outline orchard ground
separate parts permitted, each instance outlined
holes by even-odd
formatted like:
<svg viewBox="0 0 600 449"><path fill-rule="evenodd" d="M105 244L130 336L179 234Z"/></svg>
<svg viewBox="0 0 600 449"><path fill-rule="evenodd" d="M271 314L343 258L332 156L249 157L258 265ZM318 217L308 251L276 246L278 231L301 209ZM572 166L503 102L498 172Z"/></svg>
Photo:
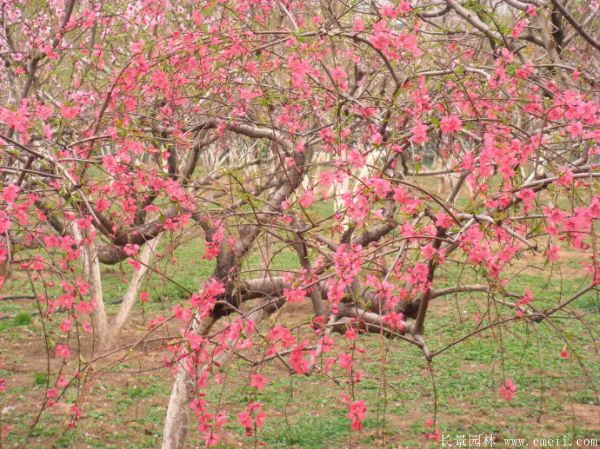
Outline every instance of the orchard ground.
<svg viewBox="0 0 600 449"><path fill-rule="evenodd" d="M437 427L452 438L458 435L494 435L497 447L504 447L503 438L597 438L600 434L600 364L597 335L600 324L600 298L593 291L574 303L571 316L535 324L524 320L493 328L453 346L433 360L433 380L422 353L413 345L375 335L361 338L358 344L371 349L358 356L365 371L363 380L354 386L354 397L367 401L368 411L362 432L352 432L340 394L350 392L346 376L331 377L317 373L311 376L287 375L288 368L277 359L268 363L260 371L270 380L265 389L257 393L247 385L252 368L242 359L231 360L221 371L227 380L221 389L213 386L205 398L213 405L228 405L230 422L218 448L258 447L315 449L324 448L356 448L441 447L441 443L425 438L427 420L434 417L437 391ZM188 241L163 261L166 274L180 286L152 277L143 289L151 293L150 300L138 308L121 341L130 348L105 357L86 373L86 389L71 388L58 404L37 417L48 385L48 366L54 383L60 364L52 349L61 336L51 334L45 343L35 300L0 301L0 342L4 366L0 372L9 387L0 395L1 425L12 427L1 448L26 447L30 449L54 447L139 449L158 447L173 377L162 363L173 356L164 346L177 339L178 326L167 323L149 336L145 322L159 315L169 317L174 304L185 301L213 269L213 261L202 260L202 239L191 230L176 237ZM530 255L516 261L508 288L517 291L532 289L535 308L549 307L579 291L587 281L576 257L568 259L557 276L558 268L547 265L540 271L522 270L533 261ZM478 312L483 316L491 306L483 293L463 294L434 300L428 328L438 330L427 339L433 351L476 329ZM266 424L256 436L246 436L234 413L241 411L254 396L269 410ZM105 296L109 302L123 295L130 267L127 263L104 268ZM287 305L274 319L289 325L311 317L310 303ZM32 295L32 289L25 273L14 272L4 295ZM273 269L297 269L297 258L289 249L279 248ZM518 386L515 397L510 403L500 398L497 390L506 378L512 378ZM81 395L83 416L72 430L67 428L67 418L77 395ZM468 273L444 272L436 287L455 285L458 275L468 280ZM68 364L71 369L86 362L84 354L73 354ZM260 268L259 253L250 256L249 267ZM202 447L193 431L187 447Z"/></svg>

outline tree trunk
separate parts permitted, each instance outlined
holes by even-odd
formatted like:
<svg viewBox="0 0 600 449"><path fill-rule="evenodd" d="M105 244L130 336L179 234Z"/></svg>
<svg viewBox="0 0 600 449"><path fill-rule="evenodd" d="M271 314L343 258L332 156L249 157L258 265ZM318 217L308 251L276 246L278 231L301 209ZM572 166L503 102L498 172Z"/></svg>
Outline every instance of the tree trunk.
<svg viewBox="0 0 600 449"><path fill-rule="evenodd" d="M159 245L160 237L146 243L143 248L138 259L141 265L140 269L133 272L132 276L129 282L128 287L118 312L111 326L108 334L106 348L109 349L115 346L120 336L123 329L129 318L139 292L140 287L143 279L149 270L150 259Z"/></svg>
<svg viewBox="0 0 600 449"><path fill-rule="evenodd" d="M187 435L189 414L188 403L190 399L191 381L190 377L183 367L179 367L173 386L169 401L165 423L162 442L161 449L183 449Z"/></svg>
<svg viewBox="0 0 600 449"><path fill-rule="evenodd" d="M104 303L101 276L100 265L95 244L92 242L86 245L84 250L86 254L84 264L86 273L88 273L88 282L90 286L90 295L96 305L92 314L92 320L94 328L94 332L95 340L98 344L98 348L102 350L107 342L108 332L108 322Z"/></svg>
<svg viewBox="0 0 600 449"><path fill-rule="evenodd" d="M175 379L169 401L163 434L161 449L183 449L187 435L188 428L189 410L188 404L191 399L191 394L193 390L192 379L185 368L186 356L179 361L178 370ZM194 317L193 331L198 334L203 336L207 335L216 320L210 316L205 318L202 322L198 322Z"/></svg>
<svg viewBox="0 0 600 449"><path fill-rule="evenodd" d="M179 369L176 376L169 401L163 434L161 449L183 449L187 435L188 428L189 410L188 404L191 400L194 389L193 380L184 368L186 357L179 362ZM265 318L277 310L282 304L273 303L272 298L265 298L260 305L253 312L246 316L246 319L259 323ZM197 325L197 321L194 321L193 331L203 336L207 335L213 324L218 320L209 316ZM232 356L234 352L225 350L218 355L210 362L217 366L221 366ZM239 342L239 338L228 343L228 348L232 349ZM204 365L200 371L207 369L209 365Z"/></svg>
<svg viewBox="0 0 600 449"><path fill-rule="evenodd" d="M73 222L73 235L77 243L83 251L83 273L86 281L89 285L89 292L91 300L94 301L95 307L92 313L92 320L94 331L94 338L95 348L100 350L105 346L108 335L108 322L103 298L102 281L97 248L93 240L88 237L87 232L80 229L76 222Z"/></svg>

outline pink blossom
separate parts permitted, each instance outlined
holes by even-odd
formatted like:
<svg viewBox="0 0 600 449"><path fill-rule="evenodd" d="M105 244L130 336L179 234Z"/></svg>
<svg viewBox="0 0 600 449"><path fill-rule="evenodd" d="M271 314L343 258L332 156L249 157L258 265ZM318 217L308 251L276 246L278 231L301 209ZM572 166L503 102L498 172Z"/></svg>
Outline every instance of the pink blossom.
<svg viewBox="0 0 600 449"><path fill-rule="evenodd" d="M440 128L443 134L446 134L456 132L460 130L462 126L462 121L458 116L454 115L443 117L440 124Z"/></svg>
<svg viewBox="0 0 600 449"><path fill-rule="evenodd" d="M66 319L61 322L60 327L61 332L66 333L70 331L72 327L72 322L70 319Z"/></svg>
<svg viewBox="0 0 600 449"><path fill-rule="evenodd" d="M69 346L65 344L58 344L55 349L55 353L57 357L60 357L64 359L69 359L71 356L71 354Z"/></svg>
<svg viewBox="0 0 600 449"><path fill-rule="evenodd" d="M535 192L531 189L527 188L522 190L517 193L517 197L523 201L524 206L524 210L527 211L531 209L532 207L532 203L536 197Z"/></svg>
<svg viewBox="0 0 600 449"><path fill-rule="evenodd" d="M247 436L251 436L256 428L264 426L266 419L266 415L264 411L261 403L253 402L247 405L247 409L238 414L238 422L245 428Z"/></svg>
<svg viewBox="0 0 600 449"><path fill-rule="evenodd" d="M71 106L63 105L61 108L61 114L63 118L68 119L72 119L79 115L80 111L79 107L75 106Z"/></svg>
<svg viewBox="0 0 600 449"><path fill-rule="evenodd" d="M353 31L357 32L361 32L365 30L365 25L364 21L359 17L357 17L354 19L353 26Z"/></svg>
<svg viewBox="0 0 600 449"><path fill-rule="evenodd" d="M445 229L449 229L453 224L454 222L452 218L448 215L445 213L441 212L435 215L436 225L437 225Z"/></svg>
<svg viewBox="0 0 600 449"><path fill-rule="evenodd" d="M346 415L351 421L351 428L355 431L360 431L363 426L363 421L365 418L367 409L365 400L358 400L349 404L349 409Z"/></svg>
<svg viewBox="0 0 600 449"><path fill-rule="evenodd" d="M404 319L404 317L402 313L397 313L393 312L388 314L384 317L384 322L392 329L402 332L404 328L403 317Z"/></svg>
<svg viewBox="0 0 600 449"><path fill-rule="evenodd" d="M8 184L3 187L1 197L5 201L10 204L14 204L18 196L18 195L20 188L15 184Z"/></svg>
<svg viewBox="0 0 600 449"><path fill-rule="evenodd" d="M348 77L346 72L343 68L339 67L334 68L336 69L331 70L331 76L333 80L338 86L341 89L347 89L348 86L347 81L347 77Z"/></svg>
<svg viewBox="0 0 600 449"><path fill-rule="evenodd" d="M296 339L292 334L288 328L281 326L276 326L271 329L267 335L267 340L273 344L280 343L284 348L288 348L294 345L296 341Z"/></svg>
<svg viewBox="0 0 600 449"><path fill-rule="evenodd" d="M64 374L61 374L57 380L56 382L56 386L59 388L64 388L69 385L69 382Z"/></svg>
<svg viewBox="0 0 600 449"><path fill-rule="evenodd" d="M383 136L378 132L374 132L371 136L370 140L373 145L381 145L383 142Z"/></svg>
<svg viewBox="0 0 600 449"><path fill-rule="evenodd" d="M340 367L348 372L352 372L353 362L354 362L352 354L349 354L343 353L338 356L338 364Z"/></svg>
<svg viewBox="0 0 600 449"><path fill-rule="evenodd" d="M414 126L411 128L411 132L412 136L411 135L410 141L417 144L422 144L428 141L427 130L427 126L425 125L420 121L415 122Z"/></svg>
<svg viewBox="0 0 600 449"><path fill-rule="evenodd" d="M438 429L436 429L431 432L424 435L426 437L424 438L430 439L434 441L439 442L442 440L442 432Z"/></svg>
<svg viewBox="0 0 600 449"><path fill-rule="evenodd" d="M519 37L522 34L528 23L527 20L520 20L515 23L511 32L511 37L515 38L515 39Z"/></svg>
<svg viewBox="0 0 600 449"><path fill-rule="evenodd" d="M290 364L295 371L299 374L307 374L309 371L309 361L304 358L305 349L309 342L303 342L291 352L289 359Z"/></svg>
<svg viewBox="0 0 600 449"><path fill-rule="evenodd" d="M560 250L558 246L556 245L552 245L546 252L546 256L547 256L549 261L552 262L556 262L560 257Z"/></svg>
<svg viewBox="0 0 600 449"><path fill-rule="evenodd" d="M128 259L127 262L135 271L139 271L142 267L141 263L138 261L134 259Z"/></svg>
<svg viewBox="0 0 600 449"><path fill-rule="evenodd" d="M509 401L513 399L517 390L517 386L516 385L511 378L505 381L505 382L499 389L499 394L504 400Z"/></svg>
<svg viewBox="0 0 600 449"><path fill-rule="evenodd" d="M265 387L267 383L267 379L264 375L257 373L251 375L251 379L250 386L259 390L263 390Z"/></svg>
<svg viewBox="0 0 600 449"><path fill-rule="evenodd" d="M303 193L298 202L303 208L307 208L311 206L312 205L314 201L313 192L312 190L308 190Z"/></svg>
<svg viewBox="0 0 600 449"><path fill-rule="evenodd" d="M202 316L207 316L212 310L216 302L217 297L225 292L225 288L223 283L211 277L205 284L203 289L197 294L192 295L190 299L190 303L192 307L197 308Z"/></svg>
<svg viewBox="0 0 600 449"><path fill-rule="evenodd" d="M287 288L283 290L283 295L289 303L301 303L306 298L306 294L304 290L301 288L297 288L291 289Z"/></svg>
<svg viewBox="0 0 600 449"><path fill-rule="evenodd" d="M527 63L517 69L516 74L517 77L523 79L529 78L534 72L534 70L531 64Z"/></svg>

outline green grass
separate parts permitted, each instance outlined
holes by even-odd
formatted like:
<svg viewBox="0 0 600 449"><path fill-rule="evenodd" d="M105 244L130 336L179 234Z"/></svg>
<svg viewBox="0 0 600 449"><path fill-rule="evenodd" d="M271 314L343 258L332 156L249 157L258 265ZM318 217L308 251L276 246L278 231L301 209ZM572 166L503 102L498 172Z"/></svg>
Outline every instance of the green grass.
<svg viewBox="0 0 600 449"><path fill-rule="evenodd" d="M0 320L0 333L19 327L25 327L31 325L33 321L33 319L30 313L22 311L16 313L11 319L9 313L2 311L8 315L5 319Z"/></svg>
<svg viewBox="0 0 600 449"><path fill-rule="evenodd" d="M569 420L563 404L599 404L596 393L600 368L597 358L585 357L585 351L592 342L579 321L557 319L556 326L575 335L571 358L563 360L558 356L561 344L554 326L517 323L503 329L502 334L485 333L483 337L468 340L440 355L433 363L440 416L439 427L449 434L493 433L499 437L522 436L537 436L538 428L533 424L538 417ZM347 446L351 440L363 447L396 447L401 442L404 447L439 447L423 439L425 417L433 416L435 403L426 363L418 350L402 342L388 340L389 352L384 368L386 397L382 399L381 365L379 361L379 341L376 335L360 342L365 348L378 354L376 358L363 355L360 365L365 371L365 379L355 386L355 398L367 400L369 410L364 431L358 435L351 431L339 393L348 393L348 384L341 376L342 386L337 386L321 375L281 377L273 365L264 368L271 382L257 397L269 411L267 423L257 437L269 448L315 449ZM157 382L155 377L145 375L130 384L115 389L112 383L106 386L106 399L113 407L86 410L86 418L75 431L63 433L59 425L44 426L34 433L33 438L57 438L55 447L69 447L76 443L94 447L136 448L155 447L160 436L169 387L168 382ZM428 338L434 351L462 332L473 328L475 323L457 324L454 316L436 316L429 326L444 330ZM253 396L243 380L236 388L225 389L221 402L234 411ZM519 388L514 400L507 404L498 397L497 389L504 376L513 378ZM253 438L245 437L236 422L236 412L232 412L227 429L235 439L253 445ZM99 442L98 433L107 419L129 431L117 432ZM244 366L234 365L225 371L234 379L247 379L248 371ZM569 435L589 436L589 430L576 423L570 427ZM214 406L221 392L215 386L207 392L207 397ZM499 407L514 409L514 416L500 415L494 410ZM36 373L33 384L42 386L46 380L45 373ZM556 391L562 390L566 378L573 389L555 398ZM463 309L470 313L476 309L465 297ZM465 411L482 419L475 422L464 419ZM121 364L116 371L135 369L135 365ZM400 435L396 423L398 419L406 422ZM580 363L592 374L590 380L582 372ZM132 431L142 435L131 442ZM588 319L597 326L597 315ZM568 291L576 290L578 286L569 284ZM222 443L221 449L237 447ZM9 437L9 441L24 441Z"/></svg>
<svg viewBox="0 0 600 449"><path fill-rule="evenodd" d="M331 373L338 383L318 373L310 377L286 375L277 360L264 367L263 372L271 380L266 389L257 394L246 386L251 369L242 363L233 364L222 369L230 378L229 387L222 391L219 385L212 385L205 395L211 407L225 406L231 411L226 431L230 437L220 448L253 447L255 439L246 437L237 423L237 414L249 400L260 400L269 412L267 422L257 437L266 447L308 449L352 447L421 447L438 448L440 444L424 440L425 419L434 416L437 407L439 428L448 433L493 433L499 436L540 436L544 425L551 426L543 432L553 433L552 423L566 423L568 435L589 436L593 428L568 416L571 403L599 407L600 367L597 346L597 330L600 325L600 299L597 293L588 293L573 304L572 314L560 313L557 317L539 324L520 321L492 328L449 349L433 360L436 399L428 366L419 348L399 340L383 340L377 335L361 339L359 345L365 349L356 365L364 371L363 381L353 386L354 398L367 400L368 412L364 431L357 434L351 431L340 393L351 395L352 389L345 374L336 366ZM38 442L52 440L56 447L130 448L158 447L171 380L164 369L136 374L138 360L126 360L104 373L89 395L102 400L83 409L86 416L74 431L65 432L57 417L45 413L31 437L26 437L33 414L8 417L16 430L7 437L7 446L45 447ZM162 243L158 251L165 255L160 264L164 277L152 276L142 288L151 293L151 301L142 307L147 316L170 315L173 304L185 301L213 271L215 261L202 259L203 245L200 238L192 238L167 256L168 241ZM474 293L437 298L432 303L426 332L428 347L434 352L476 329L475 312L488 310L485 295ZM518 293L530 288L534 297L533 306L542 309L554 306L579 290L588 280L571 275L551 276L549 267L545 270L518 274L504 288ZM14 317L0 321L0 337L14 342L40 333L39 317L31 318L37 307L34 301L0 301L0 312ZM44 365L26 373L28 385L10 388L11 402L40 401L47 379ZM116 299L124 293L131 269L126 262L105 268L103 278L106 301ZM279 242L274 248L273 269L294 271L299 268L296 254ZM460 275L463 283L473 282L475 274L441 266L436 287L455 285ZM513 378L519 389L509 404L499 398L498 388L506 378ZM254 251L243 266L245 276L255 275L254 270L260 267L260 255ZM308 212L318 217L332 213L332 204L324 204ZM9 383L20 374L4 368L0 373ZM30 286L17 278L19 294L29 294ZM571 357L565 360L558 355L566 343ZM197 432L191 431L191 444L200 447ZM105 436L107 422L119 428ZM514 312L497 306L504 317ZM18 353L7 356L18 366ZM119 305L108 305L109 312L114 313ZM51 337L58 341L53 327L49 325ZM48 287L48 293L57 292L56 287ZM491 319L483 313L484 325ZM339 346L345 344L343 338L337 338Z"/></svg>
<svg viewBox="0 0 600 449"><path fill-rule="evenodd" d="M48 373L39 372L34 374L34 384L38 386L44 386L47 384L49 377L48 378Z"/></svg>
<svg viewBox="0 0 600 449"><path fill-rule="evenodd" d="M13 318L13 323L15 327L20 326L26 326L32 323L32 316L28 313L24 312L20 312Z"/></svg>
<svg viewBox="0 0 600 449"><path fill-rule="evenodd" d="M339 414L327 416L323 416L315 417L308 414L299 417L289 424L285 420L279 419L272 420L261 432L261 439L267 443L274 449L298 448L299 449L328 449L334 444L338 443L351 432L348 426L348 420Z"/></svg>

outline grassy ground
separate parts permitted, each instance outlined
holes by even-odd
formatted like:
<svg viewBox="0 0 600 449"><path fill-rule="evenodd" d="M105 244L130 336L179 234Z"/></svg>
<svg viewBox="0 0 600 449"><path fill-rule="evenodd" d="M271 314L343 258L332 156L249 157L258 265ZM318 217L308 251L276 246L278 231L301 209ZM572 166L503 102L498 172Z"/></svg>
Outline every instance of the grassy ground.
<svg viewBox="0 0 600 449"><path fill-rule="evenodd" d="M334 379L318 374L308 377L289 375L283 364L274 361L261 371L271 380L266 389L257 394L247 387L250 368L241 362L224 367L225 388L212 387L206 396L210 403L225 405L233 412L220 448L257 447L309 449L360 448L440 447L440 443L424 439L425 419L437 416L438 427L453 441L458 436L494 434L497 447L503 447L503 438L547 438L558 436L597 438L600 434L600 359L596 340L600 322L600 298L593 292L576 301L571 315L538 324L520 322L493 328L442 353L429 369L421 353L413 346L398 340L388 340L376 335L361 339L359 344L367 350L358 356L365 375L363 381L351 387L341 370L334 370ZM0 313L11 318L0 320L0 353L5 365L0 374L7 382L7 391L0 393L1 424L14 427L0 447L48 448L52 447L136 449L158 447L172 377L160 366L170 353L150 345L136 347L123 357L121 353L105 361L89 376L86 390L71 389L65 402L74 401L78 395L85 395L84 416L75 429L67 430L64 424L69 407L61 404L42 414L37 425L32 428L49 380L46 372L49 363L54 380L59 361L48 357L41 334L42 325L33 301L0 301ZM123 338L127 342L136 341L144 331L144 322L157 315L170 316L172 304L185 301L189 291L196 291L199 281L210 274L214 263L200 259L202 249L196 238L178 248L172 260L165 260L166 274L179 285L155 278L144 288L152 293L151 302L139 307ZM476 329L475 313L489 309L484 294L463 294L434 301L428 325L428 345L435 350ZM511 280L508 288L517 291L532 289L537 307L549 306L579 290L585 283L576 258L564 265L561 273L546 271L520 273ZM267 423L256 438L245 436L234 415L252 398L262 401L269 411ZM356 398L368 402L368 415L362 432L351 432L339 394L352 392ZM106 267L103 279L108 302L124 293L129 266ZM515 398L511 403L499 399L498 388L505 378L512 378L519 387ZM15 273L9 285L13 294L31 294L28 280ZM298 265L290 251L283 251L275 258L275 268L292 269ZM285 309L279 320L290 323L309 309L300 307ZM440 287L456 278L457 272L441 273ZM177 336L176 326L165 326L160 336ZM188 447L199 447L197 435L193 432ZM563 346L568 345L569 359L559 357ZM259 255L251 256L250 266L258 266ZM59 337L51 333L49 345Z"/></svg>

